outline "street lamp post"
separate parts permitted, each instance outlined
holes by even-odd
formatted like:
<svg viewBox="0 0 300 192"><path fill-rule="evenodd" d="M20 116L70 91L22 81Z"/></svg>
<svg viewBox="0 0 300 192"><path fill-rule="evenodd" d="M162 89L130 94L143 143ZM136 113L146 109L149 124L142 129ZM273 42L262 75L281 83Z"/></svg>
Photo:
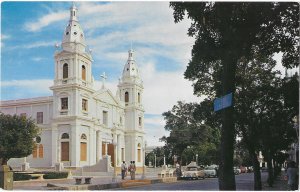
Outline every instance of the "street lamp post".
<svg viewBox="0 0 300 192"><path fill-rule="evenodd" d="M145 173L145 159L146 161L145 154L147 153L145 153L147 142L145 141L143 148L144 159L143 160L143 173L141 179L145 179L146 178Z"/></svg>
<svg viewBox="0 0 300 192"><path fill-rule="evenodd" d="M117 143L115 139L113 139L113 143L112 143L114 147L114 160L113 158L114 164L114 172L112 180L112 182L117 182L117 172L116 168L117 170L116 155L116 149Z"/></svg>
<svg viewBox="0 0 300 192"><path fill-rule="evenodd" d="M196 154L196 165L198 165L198 154Z"/></svg>
<svg viewBox="0 0 300 192"><path fill-rule="evenodd" d="M156 168L156 154L153 155L155 155L154 160L154 168Z"/></svg>

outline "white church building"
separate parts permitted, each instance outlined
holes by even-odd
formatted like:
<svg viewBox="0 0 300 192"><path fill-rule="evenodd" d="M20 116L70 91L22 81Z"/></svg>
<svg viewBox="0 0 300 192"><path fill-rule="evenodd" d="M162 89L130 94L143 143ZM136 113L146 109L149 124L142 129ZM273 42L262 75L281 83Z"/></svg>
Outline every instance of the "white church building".
<svg viewBox="0 0 300 192"><path fill-rule="evenodd" d="M106 157L111 157L113 167L115 160L118 168L124 159L127 163L130 161L135 161L137 167L142 167L144 163L145 134L144 129L143 86L138 67L134 58L134 50L129 50L128 59L125 64L117 89L117 93L113 94L104 84L96 90L94 88L94 79L92 75L92 57L86 46L85 36L77 17L77 9L74 4L70 9L70 18L67 26L64 32L61 46L58 47L54 55L54 61L55 75L53 84L50 88L53 92L53 96L13 100L1 101L0 106L0 112L7 114L14 114L34 118L41 131L40 136L36 138L36 146L32 154L27 157L22 158L10 159L8 164L14 167L18 167L25 163L34 168L54 167L57 165L63 165L63 167L75 168L94 165ZM105 78L105 74L101 77Z"/></svg>

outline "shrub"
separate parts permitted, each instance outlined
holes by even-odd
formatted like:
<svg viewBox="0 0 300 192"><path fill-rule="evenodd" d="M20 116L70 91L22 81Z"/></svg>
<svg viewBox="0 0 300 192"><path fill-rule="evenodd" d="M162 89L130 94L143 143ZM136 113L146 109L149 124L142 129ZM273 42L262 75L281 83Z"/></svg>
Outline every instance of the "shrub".
<svg viewBox="0 0 300 192"><path fill-rule="evenodd" d="M25 174L27 173L22 173L14 172L13 176L13 180L16 181L28 180L32 179L31 175Z"/></svg>
<svg viewBox="0 0 300 192"><path fill-rule="evenodd" d="M68 174L68 172L46 172L42 173L46 175L43 176L44 179L54 179L67 178Z"/></svg>

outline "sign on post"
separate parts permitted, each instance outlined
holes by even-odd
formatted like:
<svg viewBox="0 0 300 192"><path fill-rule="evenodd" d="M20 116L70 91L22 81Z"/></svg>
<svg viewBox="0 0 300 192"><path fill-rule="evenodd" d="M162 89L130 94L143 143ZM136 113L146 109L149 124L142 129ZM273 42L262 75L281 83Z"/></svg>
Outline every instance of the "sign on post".
<svg viewBox="0 0 300 192"><path fill-rule="evenodd" d="M220 110L231 106L232 104L232 93L230 93L220 98L216 98L214 101L214 110L215 112Z"/></svg>

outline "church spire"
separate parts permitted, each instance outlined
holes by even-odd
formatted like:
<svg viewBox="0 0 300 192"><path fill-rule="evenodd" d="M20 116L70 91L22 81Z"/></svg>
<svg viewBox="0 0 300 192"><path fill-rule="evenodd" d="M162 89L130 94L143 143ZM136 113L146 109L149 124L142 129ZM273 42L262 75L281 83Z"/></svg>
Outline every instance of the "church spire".
<svg viewBox="0 0 300 192"><path fill-rule="evenodd" d="M127 79L140 79L139 70L136 64L134 57L134 50L131 48L128 52L128 58L123 70L122 79L123 81Z"/></svg>
<svg viewBox="0 0 300 192"><path fill-rule="evenodd" d="M85 46L86 48L84 32L83 31L78 20L78 10L74 3L73 3L71 7L70 8L70 17L69 22L65 30L63 37L62 46L63 50L65 50L69 52L85 52Z"/></svg>
<svg viewBox="0 0 300 192"><path fill-rule="evenodd" d="M77 6L76 8L74 1L72 5L70 8L70 21L78 21L77 16Z"/></svg>

